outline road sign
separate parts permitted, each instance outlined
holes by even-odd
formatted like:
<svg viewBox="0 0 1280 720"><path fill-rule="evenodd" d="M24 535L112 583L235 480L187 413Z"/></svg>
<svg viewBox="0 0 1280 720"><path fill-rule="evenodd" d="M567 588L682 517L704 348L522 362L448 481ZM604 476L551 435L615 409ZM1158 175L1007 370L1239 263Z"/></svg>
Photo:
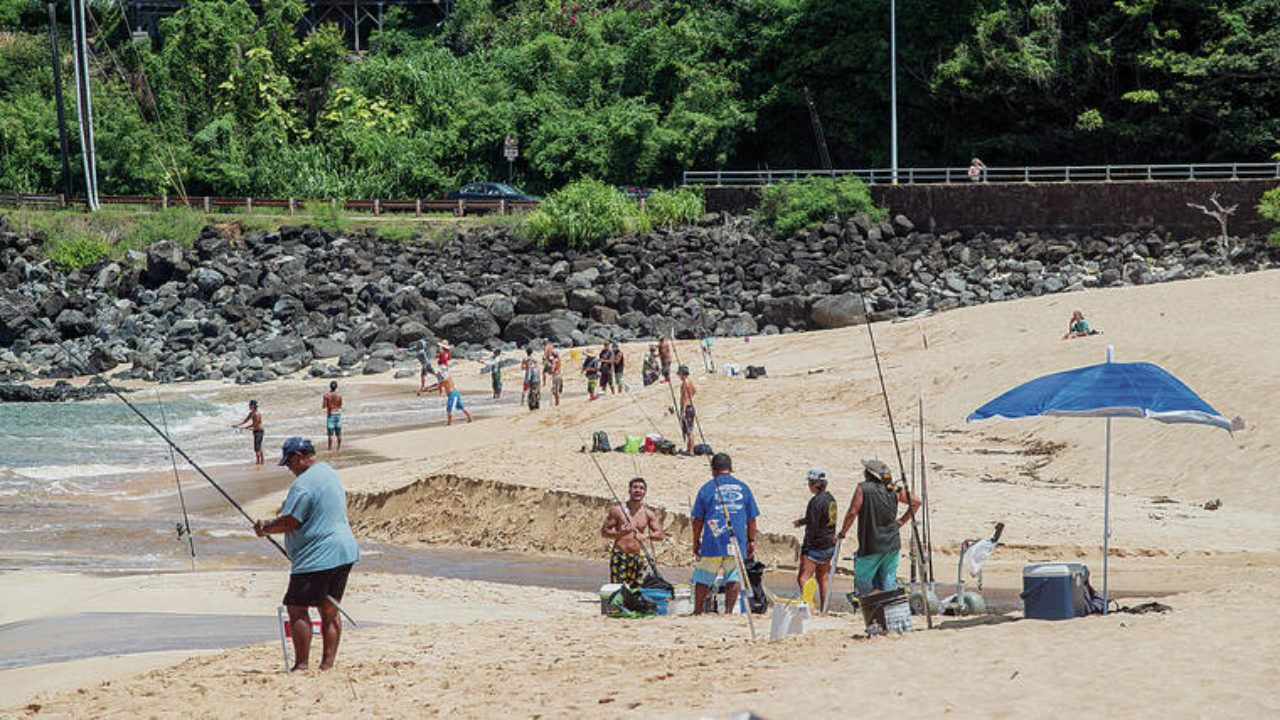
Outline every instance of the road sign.
<svg viewBox="0 0 1280 720"><path fill-rule="evenodd" d="M504 142L504 157L509 161L514 161L519 155L519 149L517 137L510 135L506 135Z"/></svg>

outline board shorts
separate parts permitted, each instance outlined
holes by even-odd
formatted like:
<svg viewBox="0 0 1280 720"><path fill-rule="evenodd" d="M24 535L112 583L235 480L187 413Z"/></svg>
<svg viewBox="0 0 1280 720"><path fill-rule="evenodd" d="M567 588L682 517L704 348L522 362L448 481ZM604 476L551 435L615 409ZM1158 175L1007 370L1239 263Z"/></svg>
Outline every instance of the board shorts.
<svg viewBox="0 0 1280 720"><path fill-rule="evenodd" d="M264 430L252 430L253 442L253 448L255 453L260 453L262 450L264 435Z"/></svg>
<svg viewBox="0 0 1280 720"><path fill-rule="evenodd" d="M492 386L494 391L497 392L501 390L503 386L502 381L502 376L497 372L492 373Z"/></svg>
<svg viewBox="0 0 1280 720"><path fill-rule="evenodd" d="M683 436L688 437L692 435L695 427L695 408L691 405L687 405L684 409L681 419L681 428Z"/></svg>
<svg viewBox="0 0 1280 720"><path fill-rule="evenodd" d="M741 582L737 562L733 556L710 557L700 557L695 564L692 579L695 584L714 586L717 578L723 573L724 584Z"/></svg>
<svg viewBox="0 0 1280 720"><path fill-rule="evenodd" d="M643 577L643 568L640 553L627 553L615 548L610 553L610 582L623 584L632 587L640 587Z"/></svg>
<svg viewBox="0 0 1280 720"><path fill-rule="evenodd" d="M668 359L668 361L662 361L661 366L661 373L662 377L669 380L670 374L671 363Z"/></svg>
<svg viewBox="0 0 1280 720"><path fill-rule="evenodd" d="M291 574L288 588L281 603L291 606L321 607L329 596L338 602L342 600L350 571L353 564L348 564L313 572Z"/></svg>
<svg viewBox="0 0 1280 720"><path fill-rule="evenodd" d="M804 557L809 560L820 565L830 562L834 556L835 548L831 547L824 550L820 549L811 549L803 552Z"/></svg>
<svg viewBox="0 0 1280 720"><path fill-rule="evenodd" d="M332 435L341 436L342 432L342 424L341 413L330 413L326 419L326 427L327 435Z"/></svg>
<svg viewBox="0 0 1280 720"><path fill-rule="evenodd" d="M612 386L613 382L613 374L611 370L602 370L600 379L601 387L604 388Z"/></svg>
<svg viewBox="0 0 1280 720"><path fill-rule="evenodd" d="M563 393L563 377L559 374L552 375L552 394L559 395Z"/></svg>
<svg viewBox="0 0 1280 720"><path fill-rule="evenodd" d="M863 596L875 591L892 590L896 588L896 576L899 559L899 551L895 550L888 552L870 555L856 555L855 560L855 593L859 596Z"/></svg>
<svg viewBox="0 0 1280 720"><path fill-rule="evenodd" d="M588 386L588 390L589 396L595 396L597 392L598 382L597 378L588 378L587 382Z"/></svg>
<svg viewBox="0 0 1280 720"><path fill-rule="evenodd" d="M536 384L535 384L527 388L527 402L530 410L537 410L540 406L540 387Z"/></svg>
<svg viewBox="0 0 1280 720"><path fill-rule="evenodd" d="M448 395L446 406L446 412L451 413L455 410L465 410L462 400L462 397L459 390L454 390Z"/></svg>

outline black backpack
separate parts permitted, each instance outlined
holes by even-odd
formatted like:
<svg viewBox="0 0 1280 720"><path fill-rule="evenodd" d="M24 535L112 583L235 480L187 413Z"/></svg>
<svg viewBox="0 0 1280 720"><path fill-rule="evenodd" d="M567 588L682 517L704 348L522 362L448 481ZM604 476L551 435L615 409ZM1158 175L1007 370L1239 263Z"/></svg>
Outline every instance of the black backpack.
<svg viewBox="0 0 1280 720"><path fill-rule="evenodd" d="M655 442L655 449L657 453L672 455L676 455L677 448L674 442L665 438Z"/></svg>
<svg viewBox="0 0 1280 720"><path fill-rule="evenodd" d="M607 434L603 431L596 431L593 433L592 452L611 452L611 447Z"/></svg>
<svg viewBox="0 0 1280 720"><path fill-rule="evenodd" d="M745 370L744 375L746 379L755 379L765 377L768 375L764 366L748 366Z"/></svg>
<svg viewBox="0 0 1280 720"><path fill-rule="evenodd" d="M755 614L763 614L767 612L769 607L769 600L765 592L763 578L766 567L764 563L754 559L750 559L745 562L745 567L752 592L749 602L751 612Z"/></svg>
<svg viewBox="0 0 1280 720"><path fill-rule="evenodd" d="M712 455L713 453L711 446L705 443L700 443L694 445L694 455L699 456L708 455Z"/></svg>

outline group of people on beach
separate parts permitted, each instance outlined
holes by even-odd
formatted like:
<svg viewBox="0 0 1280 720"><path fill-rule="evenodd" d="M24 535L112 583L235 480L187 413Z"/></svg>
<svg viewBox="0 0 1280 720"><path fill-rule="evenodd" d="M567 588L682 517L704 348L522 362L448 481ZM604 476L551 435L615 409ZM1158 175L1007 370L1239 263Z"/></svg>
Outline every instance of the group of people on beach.
<svg viewBox="0 0 1280 720"><path fill-rule="evenodd" d="M811 578L816 581L818 607L825 607L830 589L831 568L839 545L856 523L858 544L854 569L854 597L895 589L901 543L899 530L916 514L921 500L909 494L883 461L872 459L863 461L863 478L855 488L852 502L840 523L837 502L829 490L827 472L817 468L807 471L806 482L812 496L802 517L794 521L794 525L805 529L796 581L801 591ZM759 507L749 485L734 475L732 458L726 453L715 453L710 461L711 479L700 486L690 514L694 567L692 575L694 615L704 613L709 595L718 585L724 594L726 608L736 607L742 580L738 558L751 559L755 553ZM637 476L629 482L627 502L610 507L600 531L602 537L613 541L609 556L610 581L636 588L643 584L645 572L644 544L663 540L666 535L656 512L644 503L648 488L646 479ZM898 505L907 506L899 517Z"/></svg>

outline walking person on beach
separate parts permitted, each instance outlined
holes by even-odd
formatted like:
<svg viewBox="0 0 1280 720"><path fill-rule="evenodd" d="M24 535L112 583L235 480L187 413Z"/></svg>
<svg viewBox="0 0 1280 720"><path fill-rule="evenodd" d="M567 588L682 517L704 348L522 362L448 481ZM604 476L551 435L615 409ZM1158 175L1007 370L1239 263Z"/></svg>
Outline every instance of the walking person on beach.
<svg viewBox="0 0 1280 720"><path fill-rule="evenodd" d="M600 368L601 391L602 396L607 388L610 394L615 394L614 381L615 355L610 344L607 341L603 346L599 356Z"/></svg>
<svg viewBox="0 0 1280 720"><path fill-rule="evenodd" d="M414 342L408 347L407 351L412 353L419 360L420 366L420 386L419 395L427 391L426 384L427 378L429 374L434 375L435 371L431 364L429 352L429 345L426 339L422 338Z"/></svg>
<svg viewBox="0 0 1280 720"><path fill-rule="evenodd" d="M586 350L582 371L587 380L588 396L589 401L597 399L597 387L600 375L600 363L593 350Z"/></svg>
<svg viewBox="0 0 1280 720"><path fill-rule="evenodd" d="M461 393L457 390L455 382L450 373L442 367L437 375L442 393L447 394L446 409L447 425L452 425L453 410L460 410L465 414L468 424L474 420L463 404Z"/></svg>
<svg viewBox="0 0 1280 720"><path fill-rule="evenodd" d="M829 591L829 574L834 553L837 517L837 502L827 488L828 481L825 471L815 468L807 473L807 484L812 495L804 516L794 522L795 527L804 527L805 531L801 549L801 564L797 574L797 583L802 593L806 583L815 576L818 589L817 608L826 607L826 598Z"/></svg>
<svg viewBox="0 0 1280 720"><path fill-rule="evenodd" d="M893 590L896 586L896 575L901 546L899 529L913 517L920 505L920 499L908 494L905 487L894 483L891 470L882 460L864 460L864 480L857 486L852 503L845 516L837 539L844 539L856 519L858 523L858 546L855 562L855 593L859 598L875 591ZM897 517L898 503L908 504L908 509L901 517Z"/></svg>
<svg viewBox="0 0 1280 720"><path fill-rule="evenodd" d="M493 399L498 401L501 397L503 387L502 376L501 351L494 349L492 356L492 367L491 371L492 379Z"/></svg>
<svg viewBox="0 0 1280 720"><path fill-rule="evenodd" d="M526 356L521 364L523 375L523 388L521 402L527 402L529 410L533 411L540 408L540 382L538 362L533 356L533 348L526 348Z"/></svg>
<svg viewBox="0 0 1280 720"><path fill-rule="evenodd" d="M247 416L238 423L231 426L236 429L251 429L253 440L253 447L255 455L255 465L264 466L264 457L262 447L264 436L264 428L261 414L257 401L250 399Z"/></svg>
<svg viewBox="0 0 1280 720"><path fill-rule="evenodd" d="M321 670L331 669L336 659L342 629L339 605L342 601L351 567L360 559L359 548L351 531L346 510L346 493L336 472L329 464L317 460L311 441L298 437L291 437L283 443L280 466L287 466L296 477L290 487L279 516L269 520L258 520L253 525L258 537L284 532L284 544L291 563L290 581L282 603L287 606L296 659L292 671L308 669L312 632L309 607L319 608L323 644Z"/></svg>
<svg viewBox="0 0 1280 720"><path fill-rule="evenodd" d="M696 417L693 399L698 390L690 379L690 373L687 366L681 365L678 369L677 373L681 381L680 394L680 401L681 411L680 418L681 430L686 442L686 452L690 455L694 454Z"/></svg>
<svg viewBox="0 0 1280 720"><path fill-rule="evenodd" d="M658 347L658 354L660 362L660 369L663 382L670 382L670 372L673 354L671 341L668 338L664 337L659 340Z"/></svg>
<svg viewBox="0 0 1280 720"><path fill-rule="evenodd" d="M544 339L543 344L542 373L542 377L541 381L543 386L553 379L552 368L553 360L559 353L549 339Z"/></svg>
<svg viewBox="0 0 1280 720"><path fill-rule="evenodd" d="M443 369L448 369L452 355L449 341L445 339L439 340L439 349L436 358L437 366Z"/></svg>
<svg viewBox="0 0 1280 720"><path fill-rule="evenodd" d="M624 584L630 587L637 587L641 585L645 569L642 560L642 544L644 540L659 541L664 538L663 531L655 513L643 503L647 492L647 484L643 477L635 477L629 482L625 516L620 505L611 506L601 529L601 536L614 540L610 555L610 582Z"/></svg>
<svg viewBox="0 0 1280 720"><path fill-rule="evenodd" d="M732 461L727 453L716 453L711 460L712 478L699 489L691 511L691 529L695 567L693 574L694 588L694 615L703 614L708 593L719 577L723 574L726 610L735 607L741 580L734 554L739 555L746 559L754 555L758 509L754 496L748 485L732 475ZM730 548L730 543L736 543L736 547ZM730 522L726 526L726 513Z"/></svg>
<svg viewBox="0 0 1280 720"><path fill-rule="evenodd" d="M563 391L563 368L561 355L559 351L553 349L552 351L548 373L550 375L551 389L554 405L558 407Z"/></svg>
<svg viewBox="0 0 1280 720"><path fill-rule="evenodd" d="M613 342L612 347L614 358L614 380L619 393L626 391L627 387L624 383L623 373L625 366L625 356L621 347L617 342Z"/></svg>
<svg viewBox="0 0 1280 720"><path fill-rule="evenodd" d="M342 415L343 399L337 389L338 381L331 381L329 385L330 391L323 396L322 405L326 412L326 431L329 451L334 450L334 439L337 438L337 449L340 454L342 439Z"/></svg>
<svg viewBox="0 0 1280 720"><path fill-rule="evenodd" d="M658 381L660 373L659 361L657 353L657 345L651 345L647 353L643 359L642 368L642 384L647 387Z"/></svg>

